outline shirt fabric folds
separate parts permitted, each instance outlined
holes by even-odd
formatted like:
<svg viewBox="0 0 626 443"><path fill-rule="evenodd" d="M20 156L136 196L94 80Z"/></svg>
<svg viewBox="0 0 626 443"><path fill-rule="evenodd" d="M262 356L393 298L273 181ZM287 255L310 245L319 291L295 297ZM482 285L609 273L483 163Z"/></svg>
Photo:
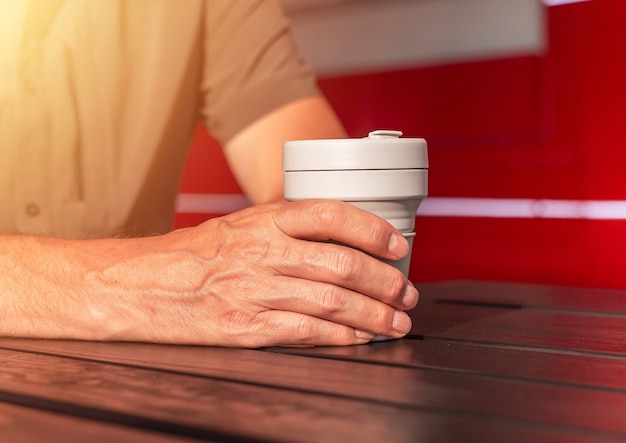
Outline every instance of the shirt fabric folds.
<svg viewBox="0 0 626 443"><path fill-rule="evenodd" d="M291 100L318 93L313 73L298 55L289 32L289 23L278 6L269 0L0 0L3 17L0 22L0 233L44 235L87 238L116 235L150 235L171 230L175 202L189 144L199 120L203 121L210 133L222 144L257 118Z"/></svg>

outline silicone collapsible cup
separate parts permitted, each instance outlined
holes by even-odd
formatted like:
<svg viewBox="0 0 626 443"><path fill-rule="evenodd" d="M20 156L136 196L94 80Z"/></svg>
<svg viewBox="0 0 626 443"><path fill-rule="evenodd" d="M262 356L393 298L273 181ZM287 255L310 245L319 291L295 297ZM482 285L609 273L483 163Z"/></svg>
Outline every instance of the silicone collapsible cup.
<svg viewBox="0 0 626 443"><path fill-rule="evenodd" d="M428 167L427 144L423 138L401 138L401 131L378 130L369 133L368 137L359 139L302 140L285 142L283 150L284 197L290 201L317 198L324 198L344 201L384 218L406 237L411 248L407 257L399 261L387 261L408 276L414 236L415 216L420 203L428 194Z"/></svg>

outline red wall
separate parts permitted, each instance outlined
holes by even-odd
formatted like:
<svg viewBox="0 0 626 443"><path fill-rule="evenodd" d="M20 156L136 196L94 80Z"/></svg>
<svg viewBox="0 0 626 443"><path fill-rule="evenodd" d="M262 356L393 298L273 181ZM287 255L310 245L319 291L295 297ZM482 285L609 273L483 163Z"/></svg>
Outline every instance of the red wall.
<svg viewBox="0 0 626 443"><path fill-rule="evenodd" d="M578 200L626 200L626 186L622 170L626 161L623 139L626 120L626 4L623 0L597 0L547 8L548 51L542 56L531 55L371 74L320 79L320 86L334 106L351 136L360 137L377 128L401 129L408 136L423 136L429 141L430 196L569 199ZM511 219L418 217L416 245L411 268L412 281L465 278L608 287L626 287L626 272L622 272L626 246L626 221L570 219ZM190 157L182 192L240 193L224 163L220 163L209 178L199 168L220 150L200 130ZM177 226L196 224L207 215L179 214Z"/></svg>

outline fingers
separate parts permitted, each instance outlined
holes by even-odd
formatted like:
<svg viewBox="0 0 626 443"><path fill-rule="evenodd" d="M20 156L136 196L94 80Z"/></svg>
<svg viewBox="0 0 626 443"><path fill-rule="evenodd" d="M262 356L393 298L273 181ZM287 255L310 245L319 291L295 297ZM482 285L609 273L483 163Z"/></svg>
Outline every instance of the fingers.
<svg viewBox="0 0 626 443"><path fill-rule="evenodd" d="M275 268L285 276L296 277L305 281L317 281L352 290L402 310L414 309L418 301L418 293L416 289L405 277L402 272L383 262L360 251L348 247L327 243L303 241L298 241L291 244L280 256L284 261Z"/></svg>
<svg viewBox="0 0 626 443"><path fill-rule="evenodd" d="M254 327L248 327L245 334L240 337L237 345L246 347L255 348L269 346L334 346L364 344L373 339L375 334L323 319L296 312L273 310L269 310L261 313L257 316Z"/></svg>
<svg viewBox="0 0 626 443"><path fill-rule="evenodd" d="M210 260L211 292L223 301L227 315L216 317L226 344L253 347L276 345L339 345L365 343L377 335L399 338L407 334L411 327L411 321L404 311L416 306L419 294L400 271L376 258L393 260L405 257L409 249L407 240L386 221L368 212L342 202L326 200L310 200L299 202L257 206L202 225L210 241L193 240L184 244L201 255L220 260Z"/></svg>
<svg viewBox="0 0 626 443"><path fill-rule="evenodd" d="M397 338L404 336L409 332L411 325L408 315L402 311L360 293L331 284L307 281L295 278L283 277L276 282L275 290L265 298L264 303L266 308L279 311L295 311L299 313L351 327L360 331Z"/></svg>
<svg viewBox="0 0 626 443"><path fill-rule="evenodd" d="M342 202L329 200L306 200L288 204L283 211L277 212L274 216L274 221L278 228L291 237L308 240L324 241L330 240L346 244L379 257L393 260L405 257L409 250L408 242L399 232L384 220L368 212Z"/></svg>

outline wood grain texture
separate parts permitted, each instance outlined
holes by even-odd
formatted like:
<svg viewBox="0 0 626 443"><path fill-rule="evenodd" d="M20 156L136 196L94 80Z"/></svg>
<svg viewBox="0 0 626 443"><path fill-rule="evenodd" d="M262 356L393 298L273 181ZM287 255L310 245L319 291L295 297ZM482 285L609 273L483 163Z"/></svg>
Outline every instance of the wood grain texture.
<svg viewBox="0 0 626 443"><path fill-rule="evenodd" d="M138 368L119 363L111 364L11 351L0 351L0 381L3 391L40 398L59 403L68 401L85 409L103 408L124 416L140 416L143 420L164 421L180 416L172 422L189 428L192 436L206 428L225 433L235 429L247 436L258 432L258 424L277 427L294 437L298 428L306 429L309 417L315 416L319 426L335 434L347 437L357 432L359 438L387 438L386 428L393 425L402 430L393 438L403 438L414 433L413 423L427 423L422 411L430 411L450 416L479 417L485 420L524 423L528 426L553 427L565 432L588 432L600 436L626 436L626 425L621 412L626 405L626 394L468 374L294 356L251 351L271 358L276 364L252 367L239 366L242 372L233 377L226 373L229 366L241 365L241 360L221 358L211 363L218 371L206 366L188 373L174 372L177 359L163 359L164 352L154 345L152 367L169 366L168 372ZM270 433L265 438L276 439L281 435ZM369 425L353 429L361 421ZM114 398L109 398L112 391L117 393Z"/></svg>
<svg viewBox="0 0 626 443"><path fill-rule="evenodd" d="M525 348L453 341L442 339L427 339L421 340L403 339L374 343L362 346L302 348L272 348L274 352L368 363L374 363L399 367L406 367L465 373L511 379L526 380L607 390L626 392L626 359L533 348Z"/></svg>
<svg viewBox="0 0 626 443"><path fill-rule="evenodd" d="M423 303L409 313L414 324L409 336L440 338L490 344L526 346L557 350L576 351L611 355L617 358L623 358L626 350L626 316L615 316L602 314L538 310L525 308L515 309L482 305L472 305L452 303Z"/></svg>
<svg viewBox="0 0 626 443"><path fill-rule="evenodd" d="M437 411L429 412L383 403L359 401L338 396L302 392L200 377L71 359L4 351L0 355L0 385L2 389L0 400L9 396L15 402L17 393L32 406L73 414L81 414L94 419L103 417L112 422L122 422L130 426L144 427L192 437L231 440L258 439L268 441L415 441L432 423ZM490 422L489 417L479 417L475 420L466 416L466 421ZM476 429L490 426L482 422ZM439 420L447 421L443 414Z"/></svg>
<svg viewBox="0 0 626 443"><path fill-rule="evenodd" d="M7 443L13 442L26 443L59 443L78 442L101 443L127 442L142 443L158 443L193 442L194 440L123 426L48 412L16 405L0 403L0 440Z"/></svg>
<svg viewBox="0 0 626 443"><path fill-rule="evenodd" d="M581 311L585 313L600 312L612 314L626 314L626 291L614 289L600 289L567 287L533 284L469 281L447 281L449 282L423 283L417 285L422 301L456 301L480 304L508 305L522 307L529 307L548 310Z"/></svg>
<svg viewBox="0 0 626 443"><path fill-rule="evenodd" d="M192 346L161 345L123 342L116 343L58 340L40 340L0 338L0 349L15 350L115 363L144 368L153 368L238 381L324 392L329 383L340 385L339 391L348 396L360 396L363 392L362 385L370 374L358 375L367 371L361 366L350 365L349 362L370 364L370 371L394 371L386 367L426 369L552 383L626 392L626 359L542 349L471 343L441 339L420 340L406 339L372 343L360 346L294 348L271 348L264 350L255 350ZM308 359L298 359L298 355L321 359L314 362ZM387 392L383 385L380 389L380 396ZM347 363L336 363L327 359L347 361ZM374 369L378 364L384 368Z"/></svg>

